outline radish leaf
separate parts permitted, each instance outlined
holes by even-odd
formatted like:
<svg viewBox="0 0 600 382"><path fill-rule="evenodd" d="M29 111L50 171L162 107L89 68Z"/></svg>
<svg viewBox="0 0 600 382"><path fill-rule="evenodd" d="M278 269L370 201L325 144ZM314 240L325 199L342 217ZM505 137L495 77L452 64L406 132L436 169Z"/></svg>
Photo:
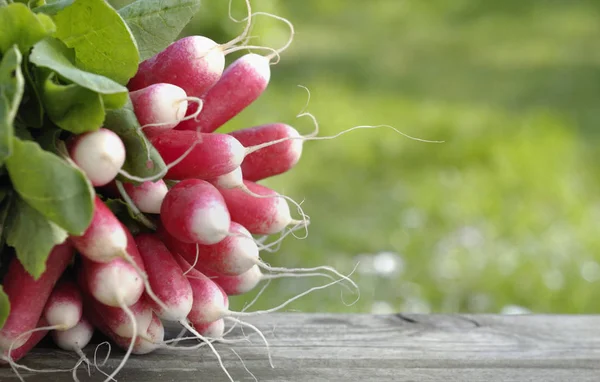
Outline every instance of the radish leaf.
<svg viewBox="0 0 600 382"><path fill-rule="evenodd" d="M55 36L61 40L69 47L75 50L77 66L82 69L108 77L122 84L126 84L130 78L134 76L138 68L139 55L135 40L125 22L113 8L105 0L77 0L72 4L56 14L54 18L57 28Z"/></svg>
<svg viewBox="0 0 600 382"><path fill-rule="evenodd" d="M58 126L63 129L79 135L84 132L96 130L101 127L104 120L105 114L102 98L99 94L75 84L63 85L55 83L53 72L44 82L42 90L42 97L45 108L49 118Z"/></svg>
<svg viewBox="0 0 600 382"><path fill-rule="evenodd" d="M17 113L24 89L24 78L21 72L21 65L22 56L15 44L13 47L8 50L0 62L0 166L12 154L12 143L14 132L14 120Z"/></svg>
<svg viewBox="0 0 600 382"><path fill-rule="evenodd" d="M52 38L48 38L39 42L34 46L30 56L30 61L39 67L47 68L56 72L62 77L85 88L104 95L121 95L122 102L121 105L126 101L127 88L108 78L98 74L87 72L76 67L73 63L75 59L74 52L58 40ZM121 106L113 105L116 109Z"/></svg>
<svg viewBox="0 0 600 382"><path fill-rule="evenodd" d="M5 162L15 191L29 204L45 217L73 235L81 235L91 222L93 211L94 190L82 171L67 161L52 153L44 150L37 143L30 141L23 141L15 137L13 141L13 155Z"/></svg>
<svg viewBox="0 0 600 382"><path fill-rule="evenodd" d="M134 35L139 48L140 60L144 60L160 52L174 41L179 35L185 26L200 9L200 0L138 0L120 9L118 12L126 22Z"/></svg>
<svg viewBox="0 0 600 382"><path fill-rule="evenodd" d="M5 7L0 7L0 54L5 53L12 45L17 44L21 52L24 53L37 42L55 31L55 26L50 17L43 14L35 15L26 5L19 3L13 3Z"/></svg>
<svg viewBox="0 0 600 382"><path fill-rule="evenodd" d="M15 248L17 257L24 268L34 279L39 278L46 268L46 261L53 247L64 242L68 236L67 232L54 223L49 220L23 200L17 196L14 201L11 209L9 221L7 228L6 241L8 245ZM32 240L31 233L35 233L35 240Z"/></svg>

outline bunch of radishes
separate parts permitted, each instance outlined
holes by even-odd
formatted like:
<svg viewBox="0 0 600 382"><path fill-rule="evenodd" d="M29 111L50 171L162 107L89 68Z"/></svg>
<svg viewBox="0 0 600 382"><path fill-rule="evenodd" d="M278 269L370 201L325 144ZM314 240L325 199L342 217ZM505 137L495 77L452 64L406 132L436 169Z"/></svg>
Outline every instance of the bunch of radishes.
<svg viewBox="0 0 600 382"><path fill-rule="evenodd" d="M49 332L59 348L76 352L86 359L82 351L96 328L129 353L143 354L168 345L164 337L163 321L177 322L208 346L225 335L225 320L248 326L237 318L251 313L229 311L228 296L246 293L256 287L261 280L297 274L282 268L270 268L259 259L259 251L273 248L255 237L289 233L308 224L306 216L296 221L292 218L286 197L257 182L290 170L300 159L304 137L288 124L273 123L222 134L215 131L247 107L265 91L270 78L271 61L290 44L279 50L267 49L268 56L246 53L225 68L225 55L243 47L254 13L248 16L246 29L241 36L222 46L204 36L189 36L176 41L157 54L141 62L137 72L127 85L135 119L149 145L142 166L153 166L150 150L156 150L166 165L157 175L145 178L126 172L127 146L110 124L114 119L106 118L103 127L78 134L61 134L64 160L83 172L92 188L93 211L90 223L82 234L70 234L50 251L42 275L34 279L16 256L12 258L1 284L10 302L10 313L0 331L1 359L13 366ZM323 275L337 281L346 278L328 267L319 267L334 273L314 273L318 268L302 271L304 275Z"/></svg>

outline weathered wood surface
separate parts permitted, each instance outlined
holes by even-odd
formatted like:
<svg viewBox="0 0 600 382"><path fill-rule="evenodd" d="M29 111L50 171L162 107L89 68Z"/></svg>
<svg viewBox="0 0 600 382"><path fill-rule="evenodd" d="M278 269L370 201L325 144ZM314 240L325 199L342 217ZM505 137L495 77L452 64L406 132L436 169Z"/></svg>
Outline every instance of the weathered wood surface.
<svg viewBox="0 0 600 382"><path fill-rule="evenodd" d="M264 332L270 344L275 368L269 366L264 345L252 334L252 343L244 342L217 346L229 371L236 381L254 381L230 348L236 351L259 381L403 381L486 382L509 381L577 382L600 381L600 316L563 316L543 315L521 316L469 315L342 315L282 313L248 319ZM151 354L132 357L117 378L121 381L159 382L227 381L215 358L206 347L196 351L181 351L161 350ZM28 366L36 368L63 368L74 365L75 360L72 355L49 348L37 349L22 362ZM25 380L35 382L72 381L69 373L49 374L23 373ZM102 375L96 371L90 378L82 367L78 374L81 381L102 381ZM11 369L0 369L0 382L18 381ZM114 352L104 370L111 372L124 352ZM93 356L93 346L86 348L88 356ZM235 331L233 337L241 337L241 332Z"/></svg>

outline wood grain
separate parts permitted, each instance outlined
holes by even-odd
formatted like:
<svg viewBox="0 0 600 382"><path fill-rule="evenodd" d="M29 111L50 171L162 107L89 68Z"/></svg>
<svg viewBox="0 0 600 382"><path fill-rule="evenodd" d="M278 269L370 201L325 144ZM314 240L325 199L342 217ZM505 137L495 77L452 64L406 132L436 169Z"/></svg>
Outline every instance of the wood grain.
<svg viewBox="0 0 600 382"><path fill-rule="evenodd" d="M231 375L238 381L254 381L231 350L235 350L259 381L417 381L422 382L437 381L452 382L541 381L545 382L572 381L583 382L600 381L600 316L526 315L522 316L471 315L347 315L282 313L247 319L264 332L270 344L275 368L270 368L264 344L246 328L252 342L216 345ZM117 378L121 381L156 382L227 381L214 356L206 347L198 350L160 350L148 355L132 357ZM54 349L49 346L33 351L22 363L34 368L66 368L75 364L74 355ZM21 373L30 382L72 381L70 373ZM114 350L104 370L110 372L118 363L124 352ZM81 381L103 381L102 375L96 371L90 378L82 367L78 374ZM9 368L1 368L0 382L19 381ZM241 331L235 330L230 338L243 338ZM86 354L93 356L94 346L88 346ZM178 328L173 327L168 330L173 335L179 332Z"/></svg>

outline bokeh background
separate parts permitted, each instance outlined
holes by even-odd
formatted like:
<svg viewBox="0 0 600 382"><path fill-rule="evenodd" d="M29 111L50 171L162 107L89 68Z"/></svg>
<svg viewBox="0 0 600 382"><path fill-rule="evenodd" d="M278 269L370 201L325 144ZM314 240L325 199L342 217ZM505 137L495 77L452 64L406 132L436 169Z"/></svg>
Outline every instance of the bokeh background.
<svg viewBox="0 0 600 382"><path fill-rule="evenodd" d="M305 133L313 129L309 120L295 118L306 102L306 92L296 85L308 86L312 95L308 110L319 119L322 135L330 135L357 125L389 124L414 137L445 142L440 144L413 141L386 129L355 131L334 140L305 143L302 161L290 172L265 183L301 202L312 222L307 239L286 238L279 252L264 257L275 266L300 267L330 265L347 274L359 263L353 278L361 286L361 300L349 307L342 302L338 285L303 298L287 308L308 312L478 312L503 313L542 312L585 313L600 312L600 62L600 3L596 0L426 0L252 0L254 10L274 13L292 20L298 34L274 70L267 93L223 129L230 130L276 121L289 123ZM203 10L183 34L203 34L219 42L229 41L243 29L227 17L227 1L205 0ZM326 279L286 279L272 283L255 307L268 308ZM289 35L284 23L257 15L251 43L280 47ZM234 0L234 16L244 18L243 1ZM232 303L237 309L252 297L235 298ZM345 292L346 303L353 297Z"/></svg>

